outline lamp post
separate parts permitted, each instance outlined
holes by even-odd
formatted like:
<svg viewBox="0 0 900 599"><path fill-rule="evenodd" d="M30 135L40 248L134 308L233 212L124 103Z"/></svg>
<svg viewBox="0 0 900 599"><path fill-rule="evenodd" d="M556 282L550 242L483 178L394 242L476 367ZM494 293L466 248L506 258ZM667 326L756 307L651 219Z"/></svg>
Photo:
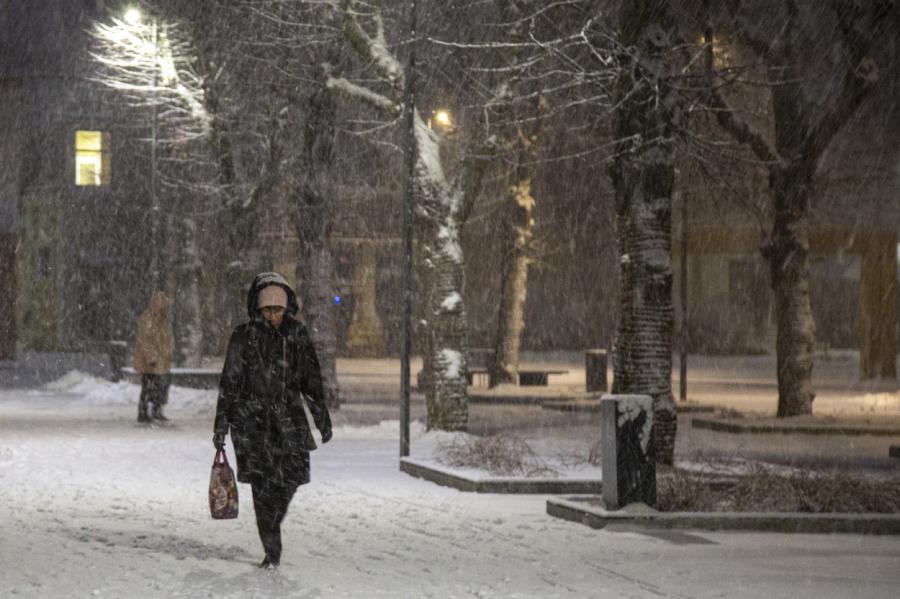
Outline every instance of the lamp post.
<svg viewBox="0 0 900 599"><path fill-rule="evenodd" d="M158 134L158 105L155 97L151 103L150 170L151 217L151 279L153 290L157 291L162 288L160 244L161 218L161 209L158 191L157 156ZM158 26L156 18L151 16L150 22L153 57L152 88L155 92L159 84L159 43ZM124 18L127 23L134 26L139 25L142 20L141 10L133 6L125 12Z"/></svg>
<svg viewBox="0 0 900 599"><path fill-rule="evenodd" d="M415 109L415 45L417 22L417 0L410 0L409 11L409 53L407 58L404 97L405 155L405 171L403 197L403 291L401 345L401 400L400 429L400 457L408 456L410 451L410 361L411 339L412 297L412 278L414 177L416 156L415 127L414 113Z"/></svg>

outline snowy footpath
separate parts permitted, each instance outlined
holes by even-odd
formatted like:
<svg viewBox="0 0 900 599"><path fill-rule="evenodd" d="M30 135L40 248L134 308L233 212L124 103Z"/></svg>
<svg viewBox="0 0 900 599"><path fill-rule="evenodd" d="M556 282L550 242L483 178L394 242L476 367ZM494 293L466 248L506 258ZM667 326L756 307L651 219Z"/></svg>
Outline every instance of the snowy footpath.
<svg viewBox="0 0 900 599"><path fill-rule="evenodd" d="M373 426L336 426L334 440L313 453L313 482L298 491L283 528L285 545L281 568L273 573L255 568L262 554L255 528L249 487L241 484L241 513L236 521L213 521L208 516L207 485L213 454L210 432L214 393L174 388L171 397L172 426L142 429L133 423L138 387L71 377L40 390L0 390L0 598L173 597L177 598L480 597L588 598L693 597L890 598L900 589L900 537L596 530L547 516L544 496L477 495L459 492L406 476L398 470L396 422ZM429 435L416 430L412 445L427 443Z"/></svg>

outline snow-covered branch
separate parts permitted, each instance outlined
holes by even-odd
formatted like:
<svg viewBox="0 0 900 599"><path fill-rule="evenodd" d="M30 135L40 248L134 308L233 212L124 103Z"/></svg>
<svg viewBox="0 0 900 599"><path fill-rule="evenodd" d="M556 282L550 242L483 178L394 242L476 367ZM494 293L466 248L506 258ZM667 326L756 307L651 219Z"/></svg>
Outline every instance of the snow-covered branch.
<svg viewBox="0 0 900 599"><path fill-rule="evenodd" d="M167 119L165 124L170 124L180 133L176 137L183 141L209 135L212 118L205 105L203 80L197 72L190 42L175 23L158 23L130 22L113 18L111 24L97 23L91 32L94 40L93 58L100 66L100 72L94 79L107 87L124 93L134 105L163 107Z"/></svg>
<svg viewBox="0 0 900 599"><path fill-rule="evenodd" d="M402 104L396 102L385 96L360 85L351 82L343 78L337 78L329 77L326 83L327 87L363 101L394 116L400 116L403 109Z"/></svg>
<svg viewBox="0 0 900 599"><path fill-rule="evenodd" d="M374 36L370 36L361 25L357 17L357 13L352 10L350 0L345 0L342 4L345 36L353 49L363 58L374 63L379 72L386 78L395 93L402 94L404 86L404 71L402 66L388 49L385 35L383 19L379 13L372 16L376 30Z"/></svg>

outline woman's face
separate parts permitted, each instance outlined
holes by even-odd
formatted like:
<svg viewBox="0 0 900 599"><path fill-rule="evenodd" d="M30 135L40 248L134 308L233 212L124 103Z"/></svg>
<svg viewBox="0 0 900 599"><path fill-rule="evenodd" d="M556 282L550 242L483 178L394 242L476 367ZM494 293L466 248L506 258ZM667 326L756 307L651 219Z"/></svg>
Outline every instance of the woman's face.
<svg viewBox="0 0 900 599"><path fill-rule="evenodd" d="M283 320L285 308L280 306L267 306L260 309L265 320L274 328L278 328Z"/></svg>

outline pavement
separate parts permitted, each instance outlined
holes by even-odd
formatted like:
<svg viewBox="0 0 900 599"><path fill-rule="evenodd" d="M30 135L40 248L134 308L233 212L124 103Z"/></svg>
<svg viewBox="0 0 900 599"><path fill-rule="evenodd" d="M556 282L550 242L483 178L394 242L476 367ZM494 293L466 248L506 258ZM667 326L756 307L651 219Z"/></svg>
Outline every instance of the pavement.
<svg viewBox="0 0 900 599"><path fill-rule="evenodd" d="M858 351L831 351L817 355L812 381L816 394L811 418L788 419L795 431L763 432L755 424L772 421L778 404L774 356L688 356L687 402L680 402L676 457L719 456L766 460L781 463L864 469L897 475L900 460L890 457L891 448L900 445L900 434L893 434L900 426L900 384L895 380L860 381ZM469 387L474 400L469 406L469 431L480 436L508 432L527 437L555 434L580 435L587 439L599 435L599 412L584 410L560 411L543 407L572 400L581 405L595 403L600 394L585 392L584 352L560 352L522 353L521 369L565 370L566 374L550 375L548 386L497 388ZM343 405L334 414L336 424L372 424L399 418L400 360L339 358L336 366ZM111 371L108 356L100 354L25 353L15 362L0 362L0 388L34 387L59 378L72 368L109 378ZM747 430L713 430L693 426L694 419L736 422ZM862 422L873 428L889 428L887 434L841 434L840 429ZM424 422L426 410L423 395L414 390L411 402L411 418ZM673 359L673 391L679 389L678 358ZM421 359L411 360L411 384L415 386L415 375L421 368ZM214 359L205 362L205 368L221 368L221 362ZM813 428L831 428L835 434L816 434ZM612 382L612 372L608 369L607 380ZM516 397L527 401L508 401Z"/></svg>
<svg viewBox="0 0 900 599"><path fill-rule="evenodd" d="M900 460L890 457L890 447L900 444L900 384L894 380L859 381L858 352L832 352L818 356L813 378L816 396L811 417L777 420L791 423L795 430L787 432L762 432L752 427L746 432L726 432L692 427L693 419L737 420L746 424L773 421L777 406L777 386L774 356L745 356L729 357L689 356L687 402L680 402L675 458L693 459L711 457L758 459L780 464L854 469L900 477ZM565 375L551 375L548 386L489 391L482 387L470 387L470 393L480 395L480 400L469 405L469 431L483 435L511 432L527 437L553 434L561 430L588 438L599 435L599 411L564 411L544 409L539 401L507 403L502 396L525 394L546 404L569 398L599 397L585 393L583 355L577 352L524 354L522 363L527 367L569 370ZM399 359L338 359L337 368L343 403L338 418L373 423L399 415ZM891 434L842 434L841 428L862 424L875 428L888 428ZM425 406L422 394L412 393L411 418L424 421ZM678 392L677 357L673 371L673 389ZM422 364L415 359L410 368L414 376ZM493 394L497 402L483 400Z"/></svg>
<svg viewBox="0 0 900 599"><path fill-rule="evenodd" d="M299 492L286 523L285 555L278 573L260 573L252 566L260 550L248 504L237 521L211 523L206 510L206 486L210 458L210 407L172 406L173 425L157 430L134 426L130 400L92 405L74 393L0 391L0 514L0 596L35 598L89 597L389 597L580 598L586 597L893 598L900 583L900 536L883 535L658 530L610 525L600 531L548 515L545 496L464 493L415 479L398 470L397 440L368 436L366 428L339 428L341 436L315 454L313 484ZM898 438L872 435L736 434L691 428L692 411L680 414L677 457L711 454L837 464L900 478L900 460L887 458L886 443L898 445ZM757 360L708 360L704 369L698 357L689 388L690 401L766 418L774 409L774 387ZM398 419L399 363L395 360L341 360L337 365L344 403L333 415L336 427ZM470 430L482 434L509 431L529 436L561 436L588 440L599 437L598 413L545 410L539 405L487 404L470 405ZM860 384L847 380L824 385L815 410L831 409L821 417L892 418L900 411L896 383ZM551 380L545 392L551 397L578 387L577 372L567 380ZM424 398L413 395L412 418L424 418Z"/></svg>

